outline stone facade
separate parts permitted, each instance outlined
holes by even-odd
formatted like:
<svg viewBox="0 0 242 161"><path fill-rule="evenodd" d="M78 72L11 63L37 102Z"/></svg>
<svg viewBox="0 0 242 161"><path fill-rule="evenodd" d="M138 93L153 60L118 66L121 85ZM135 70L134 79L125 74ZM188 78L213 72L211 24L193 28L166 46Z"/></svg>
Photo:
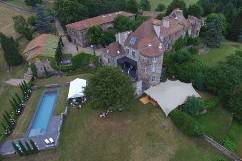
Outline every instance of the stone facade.
<svg viewBox="0 0 242 161"><path fill-rule="evenodd" d="M190 16L186 19L183 15L182 11L176 8L169 16L165 17L161 20L154 19L150 19L144 22L137 30L133 32L128 31L126 32L116 34L116 42L110 44L102 55L102 60L105 65L120 66L124 72L126 72L130 77L130 70L135 70L137 77L135 80L139 82L142 81L142 88L146 89L152 86L159 84L162 72L163 58L165 51L172 49L172 46L178 38L183 37L187 34L192 37L197 37L199 34L202 25L202 21L196 17ZM128 63L128 68L126 71L125 69Z"/></svg>
<svg viewBox="0 0 242 161"><path fill-rule="evenodd" d="M83 20L73 23L66 25L66 27L67 33L73 43L78 47L78 46L82 47L86 47L90 45L91 45L88 40L87 33L88 29L93 26L99 25L102 29L104 31L105 31L109 28L113 27L113 22L116 17L120 15L130 17L128 18L133 19L135 15L134 14L122 11L118 12L116 12L103 15L87 19Z"/></svg>

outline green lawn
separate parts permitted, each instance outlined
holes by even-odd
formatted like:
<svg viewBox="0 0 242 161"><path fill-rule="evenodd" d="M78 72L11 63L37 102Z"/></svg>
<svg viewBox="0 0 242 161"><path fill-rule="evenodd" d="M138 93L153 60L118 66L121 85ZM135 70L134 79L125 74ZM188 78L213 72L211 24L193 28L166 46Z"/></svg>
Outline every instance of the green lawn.
<svg viewBox="0 0 242 161"><path fill-rule="evenodd" d="M29 161L30 160L43 160L47 161L51 160L68 161L66 160L83 161L133 161L185 161L214 161L221 156L213 150L210 146L206 145L199 140L194 140L185 136L177 129L173 125L170 120L163 115L160 109L150 105L144 105L138 102L137 101L130 112L115 113L111 114L107 119L100 119L98 111L86 106L81 109L71 109L69 113L65 119L60 139L60 144L57 150L46 151L34 156L12 158L7 160Z"/></svg>
<svg viewBox="0 0 242 161"><path fill-rule="evenodd" d="M31 97L26 104L26 105L25 109L23 113L20 117L17 122L17 124L13 132L9 138L6 139L13 139L20 138L24 136L29 125L30 121L32 118L38 104L40 98L43 91L43 89L37 89L39 90L34 90Z"/></svg>
<svg viewBox="0 0 242 161"><path fill-rule="evenodd" d="M201 60L209 66L211 66L215 65L219 62L224 61L224 60L226 57L231 55L235 53L236 50L242 50L242 44L229 41L223 41L221 47L219 48L207 48L199 53L198 57L197 55L196 57Z"/></svg>
<svg viewBox="0 0 242 161"><path fill-rule="evenodd" d="M151 6L153 10L157 8L155 7L160 3L165 4L167 6L173 1L171 0L150 0ZM193 4L197 2L199 0L184 0L186 3L188 7L190 4Z"/></svg>

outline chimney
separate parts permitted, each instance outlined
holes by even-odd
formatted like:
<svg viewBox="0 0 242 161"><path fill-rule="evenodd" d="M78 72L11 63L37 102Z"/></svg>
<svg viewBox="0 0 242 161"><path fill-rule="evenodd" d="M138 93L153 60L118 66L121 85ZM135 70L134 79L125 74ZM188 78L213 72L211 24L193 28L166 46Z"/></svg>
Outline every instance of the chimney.
<svg viewBox="0 0 242 161"><path fill-rule="evenodd" d="M163 21L162 19L162 23L165 28L169 28L170 24L169 25L169 20L168 19L164 19Z"/></svg>
<svg viewBox="0 0 242 161"><path fill-rule="evenodd" d="M116 41L120 43L118 44L121 44L123 46L125 41L131 32L129 31L125 31L127 32L118 33L114 36L116 36Z"/></svg>

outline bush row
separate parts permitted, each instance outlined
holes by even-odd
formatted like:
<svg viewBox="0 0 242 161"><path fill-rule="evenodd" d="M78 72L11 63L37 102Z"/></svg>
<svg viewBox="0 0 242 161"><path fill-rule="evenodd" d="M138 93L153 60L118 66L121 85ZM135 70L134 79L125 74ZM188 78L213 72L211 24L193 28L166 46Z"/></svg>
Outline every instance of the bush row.
<svg viewBox="0 0 242 161"><path fill-rule="evenodd" d="M199 123L194 120L193 117L180 110L176 109L170 113L170 117L174 123L177 127L178 128L185 134L189 136L200 136L203 132Z"/></svg>

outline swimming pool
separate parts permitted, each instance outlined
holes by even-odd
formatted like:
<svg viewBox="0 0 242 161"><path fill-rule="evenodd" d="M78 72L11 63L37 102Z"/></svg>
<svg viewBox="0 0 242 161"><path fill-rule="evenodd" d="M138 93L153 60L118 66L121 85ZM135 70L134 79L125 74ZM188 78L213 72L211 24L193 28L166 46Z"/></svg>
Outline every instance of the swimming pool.
<svg viewBox="0 0 242 161"><path fill-rule="evenodd" d="M40 101L36 112L33 119L32 120L29 130L28 137L39 136L37 135L42 135L45 133L46 133L50 119L54 110L58 94L58 92L57 90L54 90L50 91L45 91Z"/></svg>

